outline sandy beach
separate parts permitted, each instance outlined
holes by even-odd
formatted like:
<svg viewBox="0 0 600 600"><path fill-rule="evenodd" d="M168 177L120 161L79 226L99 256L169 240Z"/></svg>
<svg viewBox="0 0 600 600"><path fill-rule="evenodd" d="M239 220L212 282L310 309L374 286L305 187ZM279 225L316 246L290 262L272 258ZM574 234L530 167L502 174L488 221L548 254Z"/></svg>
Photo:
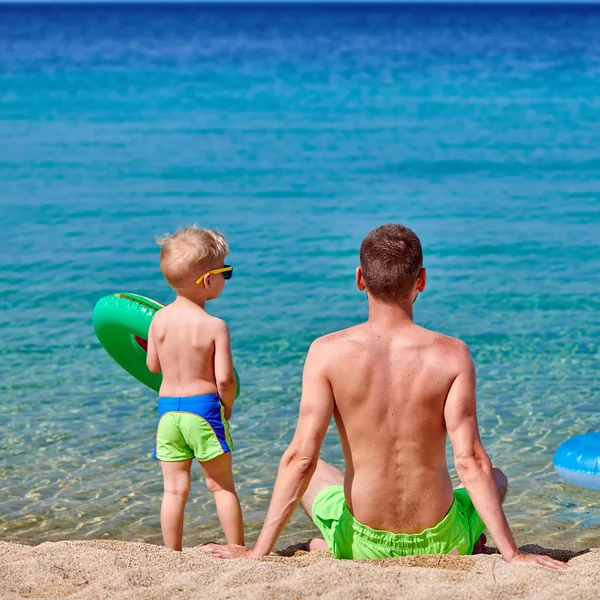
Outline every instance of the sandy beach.
<svg viewBox="0 0 600 600"><path fill-rule="evenodd" d="M286 553L291 556L274 555L260 560L221 561L208 556L196 547L177 553L155 545L115 541L65 541L31 546L0 542L0 598L7 600L26 598L128 599L265 598L289 599L310 598L343 598L347 600L373 598L477 598L588 599L597 598L600 584L600 548L587 551L547 550L532 545L521 548L526 552L542 552L569 562L569 568L562 573L535 567L511 566L495 554L470 557L431 556L375 561L338 561L323 553L309 554L291 547Z"/></svg>

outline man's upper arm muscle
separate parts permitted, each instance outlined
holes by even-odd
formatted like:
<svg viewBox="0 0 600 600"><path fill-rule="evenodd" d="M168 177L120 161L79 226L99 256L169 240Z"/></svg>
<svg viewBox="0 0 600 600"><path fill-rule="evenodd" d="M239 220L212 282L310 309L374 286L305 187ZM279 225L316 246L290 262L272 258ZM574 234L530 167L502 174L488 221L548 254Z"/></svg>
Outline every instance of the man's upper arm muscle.
<svg viewBox="0 0 600 600"><path fill-rule="evenodd" d="M320 340L316 340L311 346L305 362L298 422L295 434L290 447L293 452L311 460L316 460L333 413L334 405L334 399L331 385L326 373L326 358L327 344Z"/></svg>
<svg viewBox="0 0 600 600"><path fill-rule="evenodd" d="M454 450L454 455L457 460L473 457L483 450L478 429L476 409L476 379L475 368L468 348L464 343L456 341L456 355L458 371L447 395L444 413L447 431Z"/></svg>

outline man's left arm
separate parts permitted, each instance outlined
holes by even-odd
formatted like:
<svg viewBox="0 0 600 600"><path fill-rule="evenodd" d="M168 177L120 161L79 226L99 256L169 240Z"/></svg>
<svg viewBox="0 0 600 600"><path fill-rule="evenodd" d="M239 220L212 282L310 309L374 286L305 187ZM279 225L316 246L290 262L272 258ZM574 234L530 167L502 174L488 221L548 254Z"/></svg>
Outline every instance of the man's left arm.
<svg viewBox="0 0 600 600"><path fill-rule="evenodd" d="M215 556L222 558L261 557L269 554L300 501L308 486L317 465L320 449L333 413L334 401L331 386L324 369L325 359L325 344L317 339L311 347L305 361L299 416L296 430L291 444L282 456L270 504L265 521L255 547L251 549L240 546L220 546L212 544L207 546L206 550Z"/></svg>

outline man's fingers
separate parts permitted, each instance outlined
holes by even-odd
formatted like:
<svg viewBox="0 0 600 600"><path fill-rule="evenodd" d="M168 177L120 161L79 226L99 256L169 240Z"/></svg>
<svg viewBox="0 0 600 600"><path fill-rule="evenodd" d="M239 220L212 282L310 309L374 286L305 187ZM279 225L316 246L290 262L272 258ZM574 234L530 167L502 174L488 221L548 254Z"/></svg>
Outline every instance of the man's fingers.
<svg viewBox="0 0 600 600"><path fill-rule="evenodd" d="M211 543L198 548L201 550L209 554L214 557L223 559L244 558L250 557L250 550L244 546L234 545L228 545L222 546L217 544Z"/></svg>
<svg viewBox="0 0 600 600"><path fill-rule="evenodd" d="M566 564L546 556L540 556L536 558L536 562L541 565L551 568L556 569L562 569L566 568Z"/></svg>
<svg viewBox="0 0 600 600"><path fill-rule="evenodd" d="M517 564L523 564L536 565L557 570L564 570L569 566L565 563L557 560L545 555L528 555L520 554L514 562Z"/></svg>
<svg viewBox="0 0 600 600"><path fill-rule="evenodd" d="M549 557L546 557L546 565L551 568L558 570L563 570L567 568L568 566L566 563L553 559Z"/></svg>
<svg viewBox="0 0 600 600"><path fill-rule="evenodd" d="M553 559L550 557L542 555L535 555L530 557L530 559L533 559L534 563L549 568L557 570L563 570L567 568L567 564L563 562Z"/></svg>
<svg viewBox="0 0 600 600"><path fill-rule="evenodd" d="M199 548L202 551L217 557L221 557L223 552L224 547L217 544L211 543L212 544L207 544Z"/></svg>

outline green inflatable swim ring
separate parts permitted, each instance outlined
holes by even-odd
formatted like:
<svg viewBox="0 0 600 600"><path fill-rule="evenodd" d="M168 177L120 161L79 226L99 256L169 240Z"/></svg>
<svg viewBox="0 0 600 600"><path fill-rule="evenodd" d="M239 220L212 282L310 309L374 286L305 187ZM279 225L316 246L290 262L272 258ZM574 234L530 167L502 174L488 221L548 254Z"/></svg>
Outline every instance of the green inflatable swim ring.
<svg viewBox="0 0 600 600"><path fill-rule="evenodd" d="M147 345L148 331L152 320L157 311L165 306L161 303L137 294L127 293L116 293L101 298L96 304L93 312L92 321L95 332L101 344L111 357L123 368L134 377L157 393L162 382L162 373L154 374L146 367ZM237 386L236 391L236 399L240 392L239 375L235 372Z"/></svg>

